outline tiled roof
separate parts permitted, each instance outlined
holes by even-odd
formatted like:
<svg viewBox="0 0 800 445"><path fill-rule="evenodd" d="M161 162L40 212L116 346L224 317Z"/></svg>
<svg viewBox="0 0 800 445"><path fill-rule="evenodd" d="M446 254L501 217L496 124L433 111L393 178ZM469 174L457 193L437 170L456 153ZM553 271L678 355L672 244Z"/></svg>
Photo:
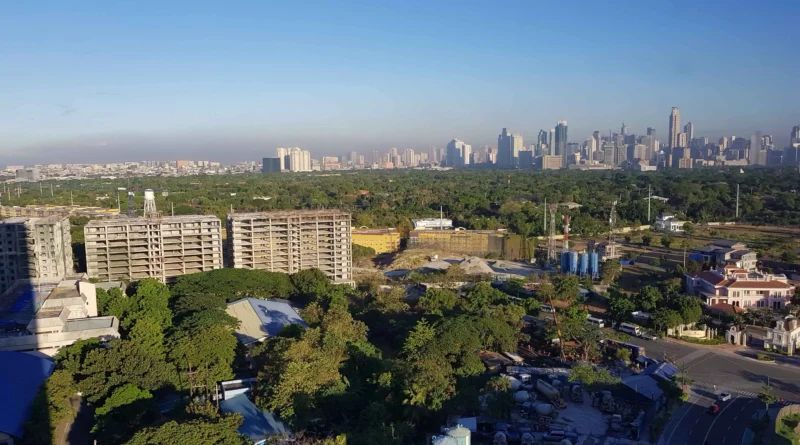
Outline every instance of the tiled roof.
<svg viewBox="0 0 800 445"><path fill-rule="evenodd" d="M701 271L701 272L691 275L694 278L698 278L702 279L715 286L719 285L727 280L722 276L710 271Z"/></svg>
<svg viewBox="0 0 800 445"><path fill-rule="evenodd" d="M740 289L744 288L755 289L789 289L792 287L790 284L777 281L753 281L737 280L726 286L729 288L733 288Z"/></svg>

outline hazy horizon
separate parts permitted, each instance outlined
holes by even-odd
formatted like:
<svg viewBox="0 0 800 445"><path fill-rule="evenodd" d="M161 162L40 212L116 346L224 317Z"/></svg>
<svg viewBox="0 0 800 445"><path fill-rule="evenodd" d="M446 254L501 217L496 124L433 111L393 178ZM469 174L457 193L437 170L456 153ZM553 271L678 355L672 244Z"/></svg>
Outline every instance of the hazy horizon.
<svg viewBox="0 0 800 445"><path fill-rule="evenodd" d="M559 119L569 121L569 141L582 142L594 131L618 131L623 120L633 134L644 134L647 127L655 127L658 139L665 143L670 107L679 106L682 125L692 120L696 137L749 136L755 131L773 135L778 148L786 144L792 126L800 124L800 104L794 96L799 62L792 56L800 41L793 28L800 4L787 1L745 4L715 1L701 2L587 4L582 2L484 4L480 2L304 3L301 9L290 4L243 3L235 5L189 2L115 4L7 4L0 19L1 59L0 86L0 164L107 162L153 159L203 159L230 162L273 156L277 146L298 146L311 150L314 157L411 148L443 147L455 136L475 146L494 145L503 126L523 134L527 145L533 143L539 130L553 128Z"/></svg>

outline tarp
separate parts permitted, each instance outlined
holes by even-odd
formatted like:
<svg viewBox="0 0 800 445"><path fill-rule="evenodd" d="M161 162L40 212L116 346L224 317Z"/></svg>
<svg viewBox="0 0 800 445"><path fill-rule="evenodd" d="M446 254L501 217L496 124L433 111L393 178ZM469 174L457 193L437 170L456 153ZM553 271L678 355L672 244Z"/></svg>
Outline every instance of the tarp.
<svg viewBox="0 0 800 445"><path fill-rule="evenodd" d="M0 352L0 431L19 438L23 436L23 425L30 415L30 407L42 384L52 373L55 366L52 361L28 353L16 352Z"/></svg>

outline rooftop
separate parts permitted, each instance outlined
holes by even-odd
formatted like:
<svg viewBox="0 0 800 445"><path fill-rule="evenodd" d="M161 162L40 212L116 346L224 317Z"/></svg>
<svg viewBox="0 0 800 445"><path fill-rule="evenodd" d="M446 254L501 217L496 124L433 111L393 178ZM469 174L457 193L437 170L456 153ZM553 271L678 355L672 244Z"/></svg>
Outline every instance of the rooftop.
<svg viewBox="0 0 800 445"><path fill-rule="evenodd" d="M161 224L173 222L188 222L211 221L220 221L215 215L180 215L178 216L165 216L158 218L147 218L141 217L131 218L125 217L110 219L90 220L85 227L101 227L140 224Z"/></svg>
<svg viewBox="0 0 800 445"><path fill-rule="evenodd" d="M242 394L220 402L220 408L225 413L240 413L243 417L243 423L238 429L239 433L249 438L254 443L263 443L266 436L275 435L286 435L290 434L289 428L275 415L267 411L259 410L249 398L247 394Z"/></svg>
<svg viewBox="0 0 800 445"><path fill-rule="evenodd" d="M362 227L358 228L355 228L351 231L355 234L397 234L398 230L395 228L373 228Z"/></svg>
<svg viewBox="0 0 800 445"><path fill-rule="evenodd" d="M248 298L229 303L226 312L240 321L240 325L233 334L244 344L249 344L260 340L266 337L277 335L283 327L293 324L307 325L290 304L282 300L264 300L253 298Z"/></svg>
<svg viewBox="0 0 800 445"><path fill-rule="evenodd" d="M23 437L23 425L28 418L30 411L30 407L42 383L52 374L55 364L49 360L32 354L17 352L0 352L0 363L4 364L0 369L0 394L4 394L0 406L0 431L16 437Z"/></svg>
<svg viewBox="0 0 800 445"><path fill-rule="evenodd" d="M320 210L300 210L257 212L235 213L228 214L227 218L230 220L258 218L275 218L298 217L310 217L333 216L350 216L349 212L336 209L322 209Z"/></svg>

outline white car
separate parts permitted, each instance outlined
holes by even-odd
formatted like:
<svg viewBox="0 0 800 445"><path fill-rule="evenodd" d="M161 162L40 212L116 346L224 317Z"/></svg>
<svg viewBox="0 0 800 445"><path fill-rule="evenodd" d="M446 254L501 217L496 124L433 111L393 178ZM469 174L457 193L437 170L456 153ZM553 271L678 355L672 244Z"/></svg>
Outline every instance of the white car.
<svg viewBox="0 0 800 445"><path fill-rule="evenodd" d="M731 400L731 394L729 393L723 393L719 394L717 399L722 402L728 401Z"/></svg>
<svg viewBox="0 0 800 445"><path fill-rule="evenodd" d="M639 337L643 339L651 341L656 340L659 338L659 337L649 332L643 332Z"/></svg>

